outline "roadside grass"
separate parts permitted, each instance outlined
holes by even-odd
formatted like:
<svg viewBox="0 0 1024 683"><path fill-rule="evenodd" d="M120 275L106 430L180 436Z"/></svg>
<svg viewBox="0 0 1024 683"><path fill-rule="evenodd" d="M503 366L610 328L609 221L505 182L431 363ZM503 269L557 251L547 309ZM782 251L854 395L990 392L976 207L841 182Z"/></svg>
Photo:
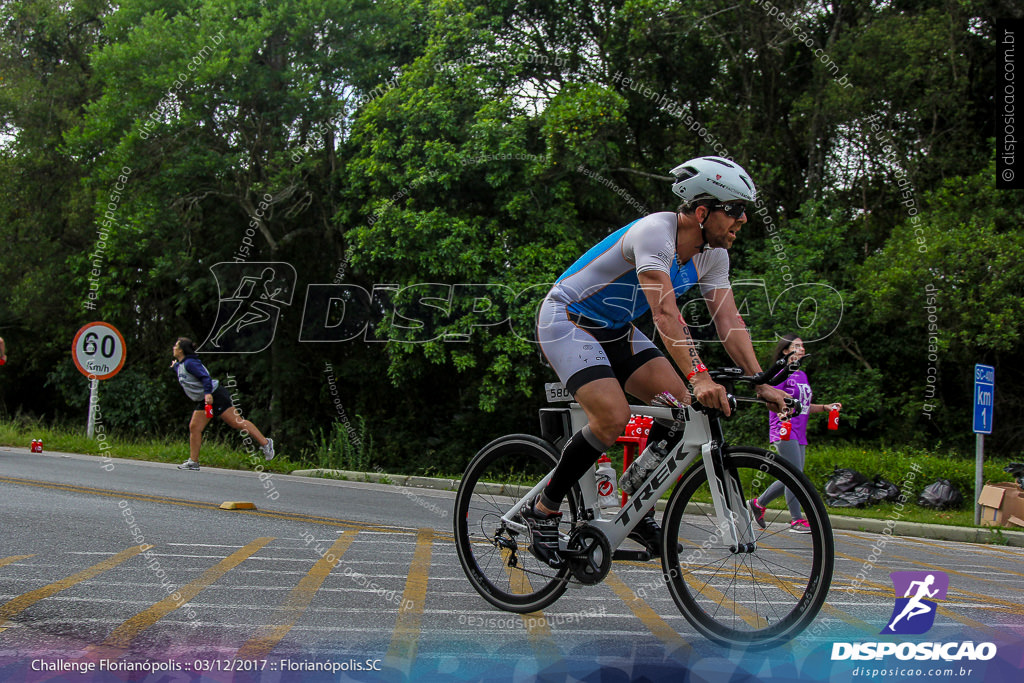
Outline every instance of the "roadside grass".
<svg viewBox="0 0 1024 683"><path fill-rule="evenodd" d="M824 500L824 487L836 467L856 470L871 480L877 475L899 486L908 495L901 511L895 503L882 503L860 508L825 507L829 515L957 526L974 527L974 491L975 461L948 453L944 454L918 449L887 446L843 445L830 444L819 446L810 443L806 450L807 456L804 471ZM917 500L923 489L940 477L947 479L962 493L963 501L957 509L937 510L917 505ZM1000 458L986 457L983 468L983 482L1006 482L1014 479L1002 469L1011 462L1024 460L1023 456L1015 458L1004 457ZM622 473L622 452L621 448L608 452L618 473ZM773 509L786 509L784 496L780 496L768 506Z"/></svg>
<svg viewBox="0 0 1024 683"><path fill-rule="evenodd" d="M871 478L878 474L911 494L900 511L894 503L882 503L863 508L838 508L826 506L830 515L972 527L973 523L974 461L950 454L940 454L919 449L830 444L819 446L812 444L807 449L805 472L821 494L835 467L850 467ZM252 458L244 452L240 436L232 430L207 428L200 457L201 465L228 469L253 470L256 464L262 464L267 471L282 473L308 468L358 469L359 465L366 465L370 439L361 423L355 433L345 434L336 430L329 434L318 434L312 450L288 451L285 444L277 444L278 454L274 461L266 462L258 452ZM20 417L0 423L0 445L27 448L34 437L42 439L45 451L57 451L178 464L188 457L188 436L135 439L106 434L107 449L100 448L103 441L86 437L84 429L50 425ZM917 505L917 499L923 488L940 477L948 479L961 491L964 501L958 509L938 511ZM994 482L1012 481L1012 477L1001 470L1011 461L1024 458L985 458L984 480ZM459 479L462 472L448 473L411 468L407 471L390 473ZM620 448L608 451L619 475L622 471L622 452ZM784 497L780 496L770 507L784 510Z"/></svg>
<svg viewBox="0 0 1024 683"><path fill-rule="evenodd" d="M19 419L0 423L0 445L4 446L28 448L32 440L37 438L43 441L44 453L54 451L179 464L189 457L188 435L184 434L179 438L170 437L143 439L127 438L104 432L104 439L86 437L85 429L46 425L38 421ZM221 434L209 426L204 436L200 457L200 465L228 469L253 470L255 464L263 464L265 469L272 472L287 473L304 466L289 460L279 446L277 457L268 463L258 450L252 458L243 450L241 437L233 430L228 434ZM101 448L105 443L110 448Z"/></svg>

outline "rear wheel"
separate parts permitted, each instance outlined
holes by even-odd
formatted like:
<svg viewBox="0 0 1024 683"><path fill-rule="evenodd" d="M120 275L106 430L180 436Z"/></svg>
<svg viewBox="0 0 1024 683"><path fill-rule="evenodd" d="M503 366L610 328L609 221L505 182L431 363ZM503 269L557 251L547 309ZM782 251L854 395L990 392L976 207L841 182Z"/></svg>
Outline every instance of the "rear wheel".
<svg viewBox="0 0 1024 683"><path fill-rule="evenodd" d="M537 560L529 551L530 535L520 514L515 514L511 520L515 527L501 520L512 506L548 475L557 463L559 455L548 442L533 436L520 434L502 437L485 446L473 459L464 473L455 502L454 534L460 563L473 586L488 602L504 610L521 613L536 611L554 602L566 589L570 569L556 570ZM563 505L563 520L560 532L566 534L575 526L580 508L578 486L568 496L568 512Z"/></svg>
<svg viewBox="0 0 1024 683"><path fill-rule="evenodd" d="M820 498L804 474L778 458L774 453L760 449L740 447L725 450L726 486L734 489L740 502L741 542L754 544L737 553L730 538L719 529L705 469L701 466L691 469L678 484L668 504L664 518L666 539L662 566L671 595L688 621L703 635L722 644L740 643L773 646L791 639L814 619L826 598L831 581L834 559L834 543L830 522ZM779 481L796 495L811 533L801 534L790 532L790 514L784 505L768 507L764 529L751 519L748 534L746 500L760 495L774 481ZM681 551L671 539L678 539ZM775 499L784 502L784 494Z"/></svg>

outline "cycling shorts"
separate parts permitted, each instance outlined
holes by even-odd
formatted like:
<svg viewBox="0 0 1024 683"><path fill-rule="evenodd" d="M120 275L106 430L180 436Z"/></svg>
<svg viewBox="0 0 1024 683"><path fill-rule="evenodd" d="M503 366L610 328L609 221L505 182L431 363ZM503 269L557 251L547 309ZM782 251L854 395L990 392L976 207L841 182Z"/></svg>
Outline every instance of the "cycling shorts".
<svg viewBox="0 0 1024 683"><path fill-rule="evenodd" d="M567 390L572 394L585 384L600 378L616 378L623 387L631 375L644 364L663 355L643 333L631 324L621 327L612 328L568 311L564 303L546 297L539 308L537 332L542 352Z"/></svg>

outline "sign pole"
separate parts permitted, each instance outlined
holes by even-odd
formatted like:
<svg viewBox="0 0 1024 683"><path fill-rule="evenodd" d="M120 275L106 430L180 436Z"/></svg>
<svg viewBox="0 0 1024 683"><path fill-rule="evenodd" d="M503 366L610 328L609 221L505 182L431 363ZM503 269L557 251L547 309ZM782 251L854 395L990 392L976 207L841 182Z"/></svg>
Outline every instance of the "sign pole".
<svg viewBox="0 0 1024 683"><path fill-rule="evenodd" d="M976 456L975 489L975 506L974 523L976 526L980 525L981 519L981 505L977 502L980 498L981 492L983 485L983 462L984 440L983 434L979 433L976 436Z"/></svg>
<svg viewBox="0 0 1024 683"><path fill-rule="evenodd" d="M87 423L87 438L93 438L95 425L95 410L98 400L97 396L99 380L94 377L90 378L90 393L88 414Z"/></svg>
<svg viewBox="0 0 1024 683"><path fill-rule="evenodd" d="M98 397L98 389L99 381L111 378L121 370L125 362L125 345L123 337L116 328L106 322L95 321L80 328L73 339L71 353L76 367L90 382L90 391L87 424L87 435L90 439L94 437Z"/></svg>
<svg viewBox="0 0 1024 683"><path fill-rule="evenodd" d="M994 367L980 364L976 364L975 369L973 430L976 435L975 506L974 525L980 525L981 519L981 507L979 501L983 484L983 466L984 434L991 434L993 426L994 396Z"/></svg>

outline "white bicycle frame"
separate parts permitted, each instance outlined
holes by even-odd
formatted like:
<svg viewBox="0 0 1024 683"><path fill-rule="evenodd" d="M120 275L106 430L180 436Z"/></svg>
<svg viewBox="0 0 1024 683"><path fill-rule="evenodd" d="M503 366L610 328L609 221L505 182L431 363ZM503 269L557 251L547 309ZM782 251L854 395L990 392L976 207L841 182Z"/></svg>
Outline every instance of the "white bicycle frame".
<svg viewBox="0 0 1024 683"><path fill-rule="evenodd" d="M698 457L702 457L707 474L720 538L729 540L734 547L753 540L752 521L734 478L728 478L730 489L728 499L734 501L739 510L727 508L724 487L712 457L715 447L708 418L705 414L687 406L684 418L685 426L682 438L651 473L617 513L610 517L605 517L597 492L595 471L591 468L578 480L585 509L592 511L593 517L587 524L600 530L607 537L612 551L618 547L637 523L694 463ZM531 503L547 484L553 473L553 469L503 515L502 520L509 528L528 534L526 526L513 520L520 510ZM674 420L672 409L665 407L630 405L630 412L635 415ZM574 434L588 422L581 405L570 402L571 429ZM565 548L567 535L561 534L560 547Z"/></svg>

